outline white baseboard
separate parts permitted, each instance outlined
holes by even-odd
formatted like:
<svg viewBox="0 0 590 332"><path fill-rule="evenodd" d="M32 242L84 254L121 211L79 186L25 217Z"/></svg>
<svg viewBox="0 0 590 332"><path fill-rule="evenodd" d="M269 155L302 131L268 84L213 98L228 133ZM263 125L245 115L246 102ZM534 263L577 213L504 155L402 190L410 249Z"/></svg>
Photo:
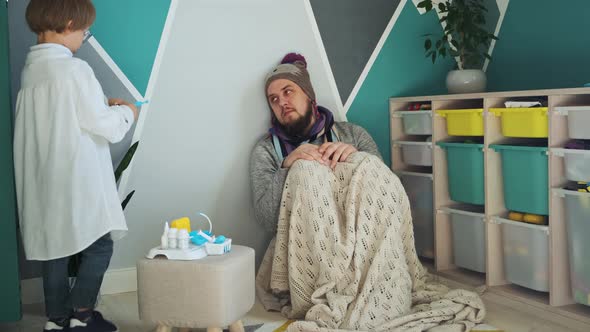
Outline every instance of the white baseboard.
<svg viewBox="0 0 590 332"><path fill-rule="evenodd" d="M100 292L101 295L106 295L124 293L137 291L137 287L136 268L125 268L123 269L114 269L108 270L105 274ZM32 304L44 302L43 285L42 277L29 279L21 280L21 300L22 304Z"/></svg>
<svg viewBox="0 0 590 332"><path fill-rule="evenodd" d="M103 282L100 293L102 295L117 294L122 293L133 292L137 291L137 275L136 268L134 267L132 268L114 269L108 270L105 274Z"/></svg>

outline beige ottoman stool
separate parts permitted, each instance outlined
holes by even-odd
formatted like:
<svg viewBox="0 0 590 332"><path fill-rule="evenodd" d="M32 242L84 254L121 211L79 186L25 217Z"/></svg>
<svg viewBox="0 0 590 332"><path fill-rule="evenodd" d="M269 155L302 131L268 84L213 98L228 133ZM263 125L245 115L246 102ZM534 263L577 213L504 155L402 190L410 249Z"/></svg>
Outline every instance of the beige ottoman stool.
<svg viewBox="0 0 590 332"><path fill-rule="evenodd" d="M251 309L255 301L255 255L253 249L242 246L234 245L229 253L219 256L209 256L198 260L184 261L161 259L143 259L138 262L137 267L139 314L140 319L158 324L158 331L171 331L171 327L178 327L182 331L187 331L191 328L208 328L208 331L221 331L223 327L228 326L232 332L238 332L244 330L240 319Z"/></svg>

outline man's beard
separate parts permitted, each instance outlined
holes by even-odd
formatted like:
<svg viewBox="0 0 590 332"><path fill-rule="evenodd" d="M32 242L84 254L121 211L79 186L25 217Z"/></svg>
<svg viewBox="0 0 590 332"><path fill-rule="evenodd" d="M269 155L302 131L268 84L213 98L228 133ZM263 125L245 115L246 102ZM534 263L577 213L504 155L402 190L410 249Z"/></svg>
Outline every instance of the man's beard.
<svg viewBox="0 0 590 332"><path fill-rule="evenodd" d="M313 113L311 108L311 104L309 104L308 108L305 115L290 123L284 125L277 121L279 127L288 137L297 138L304 138L310 129L310 125L313 119Z"/></svg>

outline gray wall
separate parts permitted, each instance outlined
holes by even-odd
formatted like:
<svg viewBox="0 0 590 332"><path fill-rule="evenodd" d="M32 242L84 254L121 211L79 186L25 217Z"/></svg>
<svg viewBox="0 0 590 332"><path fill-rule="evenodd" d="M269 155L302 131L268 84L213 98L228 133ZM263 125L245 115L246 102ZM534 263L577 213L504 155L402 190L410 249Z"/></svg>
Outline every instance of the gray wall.
<svg viewBox="0 0 590 332"><path fill-rule="evenodd" d="M331 79L320 57L318 44L312 35L311 24L300 0L283 1L279 4L272 0L252 0L247 2L236 0L181 0L169 45L162 64L161 76L151 100L139 149L126 191L138 190L126 211L130 232L129 236L118 244L112 264L113 268L129 267L158 241L163 221L186 215L190 216L197 227L202 220L197 217L196 211L208 213L216 224L215 231L235 238L237 242L255 247L259 260L269 238L255 222L251 208L247 168L250 150L256 140L267 130L269 111L262 95L262 81L267 71L288 51L299 51L307 56L320 103L336 111L339 103L337 98L346 101L399 2L390 0L312 0L311 4L340 94L336 94L329 83ZM23 17L28 0L10 1L11 54L13 95L19 90L19 78L28 48L35 42L35 36L29 32ZM107 95L129 98L128 92L92 48L87 45L76 55L90 62ZM112 148L115 165L130 143L131 135L124 142ZM21 264L23 278L39 276L38 265Z"/></svg>
<svg viewBox="0 0 590 332"><path fill-rule="evenodd" d="M306 56L319 103L336 111L339 100L320 52L303 0L249 0L210 0L192 1L180 1L154 88L147 111L138 149L130 175L127 191L137 191L126 211L129 229L129 235L117 244L111 267L116 268L134 266L135 261L158 243L165 221L184 216L190 216L194 228L204 228L207 222L196 214L201 211L212 217L214 233L232 237L235 243L249 246L255 249L258 263L264 253L270 237L255 220L251 200L249 176L250 153L256 141L266 133L270 122L270 111L264 96L264 77L288 51L298 51Z"/></svg>
<svg viewBox="0 0 590 332"><path fill-rule="evenodd" d="M399 0L311 0L314 13L320 32L337 84L343 105L346 102L356 83L399 3Z"/></svg>

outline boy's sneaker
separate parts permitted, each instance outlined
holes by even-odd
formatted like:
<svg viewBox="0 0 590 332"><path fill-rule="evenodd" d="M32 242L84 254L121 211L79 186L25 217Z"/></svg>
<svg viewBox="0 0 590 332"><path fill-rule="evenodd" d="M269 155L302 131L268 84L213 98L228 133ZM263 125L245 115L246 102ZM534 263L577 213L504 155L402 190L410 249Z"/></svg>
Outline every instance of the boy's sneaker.
<svg viewBox="0 0 590 332"><path fill-rule="evenodd" d="M116 326L111 322L103 318L102 314L100 312L92 310L93 311L80 312L76 312L70 320L70 328L69 332L117 332L118 330Z"/></svg>
<svg viewBox="0 0 590 332"><path fill-rule="evenodd" d="M45 325L43 332L70 332L69 323L69 319L65 318L63 319L58 319L60 320L52 319L48 320L46 324Z"/></svg>

